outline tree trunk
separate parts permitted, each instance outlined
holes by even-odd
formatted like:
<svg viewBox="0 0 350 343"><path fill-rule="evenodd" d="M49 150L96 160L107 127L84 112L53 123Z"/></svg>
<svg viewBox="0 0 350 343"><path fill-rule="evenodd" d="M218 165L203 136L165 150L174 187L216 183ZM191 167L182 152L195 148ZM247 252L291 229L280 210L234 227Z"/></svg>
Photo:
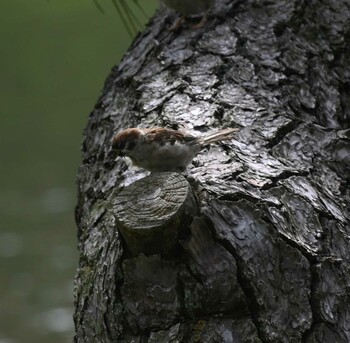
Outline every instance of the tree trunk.
<svg viewBox="0 0 350 343"><path fill-rule="evenodd" d="M176 17L174 11L160 11L134 43L119 66L114 68L106 82L103 93L89 119L83 145L83 158L78 177L78 203L76 211L80 258L75 291L75 342L147 342L151 343L170 342L308 342L331 343L350 342L350 186L350 0L260 0L228 1L220 0L203 28L191 29L187 21L176 34L167 30ZM240 127L233 141L213 145L199 154L188 169L186 177L177 173L148 174L131 166L126 159L109 160L110 138L120 130L134 126L183 128L195 134L231 127Z"/></svg>

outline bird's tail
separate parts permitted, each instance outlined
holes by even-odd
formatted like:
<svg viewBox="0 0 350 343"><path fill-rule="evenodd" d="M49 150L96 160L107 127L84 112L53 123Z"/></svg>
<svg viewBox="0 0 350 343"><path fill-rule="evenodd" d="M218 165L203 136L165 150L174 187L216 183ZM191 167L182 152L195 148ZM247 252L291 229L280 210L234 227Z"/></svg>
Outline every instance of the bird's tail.
<svg viewBox="0 0 350 343"><path fill-rule="evenodd" d="M221 141L228 140L232 139L235 132L239 131L239 129L237 128L230 128L223 130L198 138L198 142L202 145L206 145L217 142Z"/></svg>

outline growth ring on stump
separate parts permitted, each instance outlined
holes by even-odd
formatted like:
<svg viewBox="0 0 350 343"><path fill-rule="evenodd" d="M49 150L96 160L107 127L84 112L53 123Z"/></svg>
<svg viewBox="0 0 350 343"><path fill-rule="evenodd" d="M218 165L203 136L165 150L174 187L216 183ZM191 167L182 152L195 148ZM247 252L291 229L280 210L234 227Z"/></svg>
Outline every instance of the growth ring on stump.
<svg viewBox="0 0 350 343"><path fill-rule="evenodd" d="M118 227L125 241L127 246L132 253L137 254L141 252L149 255L161 253L170 254L174 252L179 245L178 243L181 233L187 230L188 225L197 212L195 198L190 185L186 179L180 174L172 172L165 172L163 173L154 173L142 179L137 181L121 190L112 201L112 209L116 219Z"/></svg>

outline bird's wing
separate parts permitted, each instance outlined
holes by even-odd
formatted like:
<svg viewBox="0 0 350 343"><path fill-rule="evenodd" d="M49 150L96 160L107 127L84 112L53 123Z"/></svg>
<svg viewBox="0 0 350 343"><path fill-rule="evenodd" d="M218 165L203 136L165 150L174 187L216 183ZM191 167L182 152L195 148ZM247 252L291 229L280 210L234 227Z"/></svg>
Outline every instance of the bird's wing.
<svg viewBox="0 0 350 343"><path fill-rule="evenodd" d="M182 133L179 131L163 128L158 127L160 128L156 128L148 129L145 133L147 140L151 141L155 141L161 144L164 143L168 143L173 144L176 142L180 142L182 143L194 141L197 138L191 135Z"/></svg>

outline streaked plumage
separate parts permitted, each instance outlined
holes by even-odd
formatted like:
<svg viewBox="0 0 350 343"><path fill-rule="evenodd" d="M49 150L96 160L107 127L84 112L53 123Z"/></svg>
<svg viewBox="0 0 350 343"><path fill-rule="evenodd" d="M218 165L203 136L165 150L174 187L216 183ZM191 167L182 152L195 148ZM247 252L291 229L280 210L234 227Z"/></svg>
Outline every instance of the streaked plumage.
<svg viewBox="0 0 350 343"><path fill-rule="evenodd" d="M232 139L233 135L238 129L234 128L227 129L203 136L196 137L189 134L174 130L156 127L158 128L146 129L130 128L123 131L116 135L112 140L112 149L117 155L126 156L130 158L134 164L144 169L157 172L166 171L181 171L185 169L204 146L217 142Z"/></svg>

